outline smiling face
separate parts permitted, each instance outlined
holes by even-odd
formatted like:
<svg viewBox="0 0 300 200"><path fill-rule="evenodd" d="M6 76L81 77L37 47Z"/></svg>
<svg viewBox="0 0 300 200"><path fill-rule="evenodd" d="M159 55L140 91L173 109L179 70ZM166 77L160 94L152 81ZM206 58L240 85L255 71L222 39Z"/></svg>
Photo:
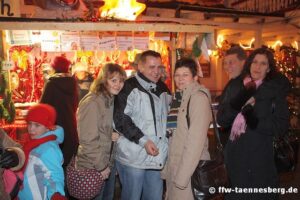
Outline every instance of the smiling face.
<svg viewBox="0 0 300 200"><path fill-rule="evenodd" d="M27 129L28 127L28 132L31 138L31 139L35 139L42 135L43 134L49 131L49 129L43 125L39 123L31 121L29 121L28 124Z"/></svg>
<svg viewBox="0 0 300 200"><path fill-rule="evenodd" d="M177 68L174 74L174 78L175 84L178 90L183 90L185 88L194 81L198 80L197 79L197 76L193 77L193 75L190 69L184 66Z"/></svg>
<svg viewBox="0 0 300 200"><path fill-rule="evenodd" d="M267 74L270 70L268 60L266 56L267 55L261 54L256 54L251 64L250 69L250 73L253 80L263 80L266 76Z"/></svg>
<svg viewBox="0 0 300 200"><path fill-rule="evenodd" d="M157 83L161 76L161 71L162 61L160 57L147 56L145 62L140 62L138 67L141 73L147 78L154 83Z"/></svg>
<svg viewBox="0 0 300 200"><path fill-rule="evenodd" d="M223 66L225 70L228 74L230 79L233 78L234 78L240 75L242 71L243 67L245 61L243 60L238 59L238 58L237 54L229 54L224 57Z"/></svg>
<svg viewBox="0 0 300 200"><path fill-rule="evenodd" d="M124 77L120 74L117 72L115 72L107 81L107 89L111 95L117 95L123 87L124 85Z"/></svg>

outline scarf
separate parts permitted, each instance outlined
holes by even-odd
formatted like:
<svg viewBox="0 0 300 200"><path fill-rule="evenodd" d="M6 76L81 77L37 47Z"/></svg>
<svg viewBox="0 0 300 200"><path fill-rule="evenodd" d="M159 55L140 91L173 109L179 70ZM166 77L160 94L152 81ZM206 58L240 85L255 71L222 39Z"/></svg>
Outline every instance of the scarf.
<svg viewBox="0 0 300 200"><path fill-rule="evenodd" d="M56 140L57 136L55 135L50 135L42 138L36 139L31 139L26 143L25 144L23 148L23 149L25 156L25 162L21 170L23 173L26 168L29 157L29 155L32 150L40 145L49 141Z"/></svg>
<svg viewBox="0 0 300 200"><path fill-rule="evenodd" d="M245 118L240 111L235 118L232 126L231 133L229 137L229 138L231 141L235 141L238 138L244 133L245 133L247 126ZM250 77L246 77L243 82L244 82L244 86L245 85L251 81L253 81ZM256 89L262 84L262 80L258 80L254 81L256 85ZM245 105L248 104L248 100ZM243 109L244 105L242 108Z"/></svg>

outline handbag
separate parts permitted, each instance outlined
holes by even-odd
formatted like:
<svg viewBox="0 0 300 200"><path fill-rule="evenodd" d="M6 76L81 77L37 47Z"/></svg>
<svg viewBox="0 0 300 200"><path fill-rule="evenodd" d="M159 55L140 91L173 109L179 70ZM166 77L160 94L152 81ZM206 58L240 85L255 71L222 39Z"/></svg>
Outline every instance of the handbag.
<svg viewBox="0 0 300 200"><path fill-rule="evenodd" d="M66 169L66 182L68 191L70 195L78 199L91 199L98 195L103 187L105 182L101 174L101 172L95 169L80 169L76 168L75 163L75 158L74 155ZM111 144L109 160L111 159L111 156L113 148L113 141Z"/></svg>
<svg viewBox="0 0 300 200"><path fill-rule="evenodd" d="M298 157L299 139L294 132L290 130L287 134L285 134L282 136L275 136L274 138L273 145L274 155L274 159L278 174L279 173L293 171L295 169ZM271 107L272 111L272 115L275 111L275 102L272 102Z"/></svg>
<svg viewBox="0 0 300 200"><path fill-rule="evenodd" d="M4 169L2 176L3 180L3 183L5 190L6 193L9 194L10 198L13 199L17 196L18 193L21 188L23 181L23 173L19 171L20 172L16 172L9 169Z"/></svg>
<svg viewBox="0 0 300 200"><path fill-rule="evenodd" d="M213 125L214 135L217 143L216 146L216 155L214 159L210 160L200 160L191 178L191 183L193 195L196 200L202 200L214 198L219 195L218 192L218 187L225 187L229 184L226 168L224 163L223 148L221 143L217 126L215 118L212 107L211 108L212 115L213 121ZM187 105L187 115L186 115L188 127L190 126L189 114L189 110L190 98ZM207 96L206 93L200 90L202 92ZM215 190L213 192L212 186Z"/></svg>
<svg viewBox="0 0 300 200"><path fill-rule="evenodd" d="M296 161L297 156L296 153L298 150L298 138L293 132L289 132L289 133L284 135L284 136L279 137L275 137L273 145L274 149L274 157L275 163L278 173L293 171L294 171L296 166L297 160Z"/></svg>

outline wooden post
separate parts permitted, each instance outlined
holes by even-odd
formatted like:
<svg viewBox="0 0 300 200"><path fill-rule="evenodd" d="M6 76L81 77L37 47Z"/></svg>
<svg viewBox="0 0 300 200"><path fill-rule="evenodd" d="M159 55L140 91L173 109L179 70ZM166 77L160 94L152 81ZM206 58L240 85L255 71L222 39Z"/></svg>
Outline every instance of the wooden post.
<svg viewBox="0 0 300 200"><path fill-rule="evenodd" d="M256 30L255 35L254 49L255 48L260 48L262 45L262 27L260 27Z"/></svg>

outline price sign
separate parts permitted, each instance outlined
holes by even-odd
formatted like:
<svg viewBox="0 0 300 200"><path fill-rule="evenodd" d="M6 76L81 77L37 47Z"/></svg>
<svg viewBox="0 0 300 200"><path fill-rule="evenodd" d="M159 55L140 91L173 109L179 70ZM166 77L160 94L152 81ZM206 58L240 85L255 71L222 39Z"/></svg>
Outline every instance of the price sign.
<svg viewBox="0 0 300 200"><path fill-rule="evenodd" d="M14 65L15 64L11 61L2 61L2 69L5 70L12 70Z"/></svg>

